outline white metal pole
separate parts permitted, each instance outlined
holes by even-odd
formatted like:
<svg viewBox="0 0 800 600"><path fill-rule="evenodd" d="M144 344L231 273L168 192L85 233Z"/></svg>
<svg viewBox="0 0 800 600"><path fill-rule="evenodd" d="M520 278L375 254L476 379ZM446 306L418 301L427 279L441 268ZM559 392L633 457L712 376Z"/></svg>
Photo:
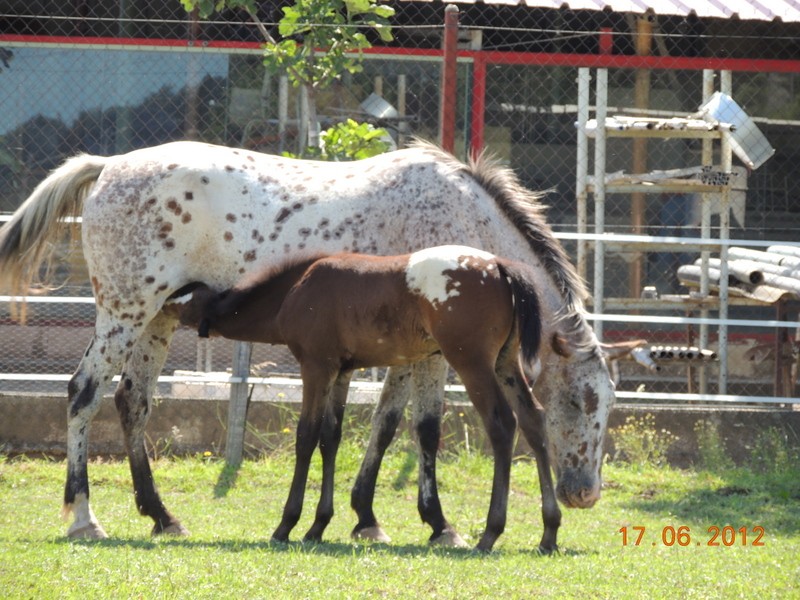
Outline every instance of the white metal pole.
<svg viewBox="0 0 800 600"><path fill-rule="evenodd" d="M605 186L606 164L606 131L605 124L607 113L608 73L607 69L597 69L596 96L596 117L597 127L595 137L595 153L594 162L595 234L604 234ZM595 244L594 267L594 286L593 307L595 313L602 314L604 306L604 243L598 240ZM597 338L602 341L603 327L602 321L596 321L594 327Z"/></svg>
<svg viewBox="0 0 800 600"><path fill-rule="evenodd" d="M701 194L701 239L711 239L711 217L712 209L711 204L712 196L708 194ZM704 249L701 253L701 272L700 293L703 298L708 297L710 290L708 272L708 267L710 252ZM702 87L702 101L703 105L714 93L714 71L706 68L703 72ZM713 163L713 141L709 139L702 139L701 165L710 167ZM703 394L707 393L708 373L705 366L700 366L698 370L699 382L699 392ZM707 348L709 341L709 329L707 324L701 324L699 330L699 344L701 348ZM703 308L700 313L703 318L710 316L707 308Z"/></svg>
<svg viewBox="0 0 800 600"><path fill-rule="evenodd" d="M399 74L397 81L397 104L398 114L401 119L398 123L398 129L397 144L398 148L403 148L405 145L405 140L407 133L407 124L404 119L407 113L407 78L405 74Z"/></svg>
<svg viewBox="0 0 800 600"><path fill-rule="evenodd" d="M279 151L282 152L286 149L285 146L286 131L288 119L288 90L289 88L287 76L279 76L278 103L278 124L279 146Z"/></svg>
<svg viewBox="0 0 800 600"><path fill-rule="evenodd" d="M587 186L588 164L589 157L588 152L588 137L586 133L586 125L588 118L590 99L590 85L591 77L589 68L578 68L577 126L576 181L577 223L577 233L587 233ZM579 275L585 279L587 272L586 257L588 244L584 241L577 241L577 268Z"/></svg>
<svg viewBox="0 0 800 600"><path fill-rule="evenodd" d="M728 372L728 326L726 322L728 318L729 300L728 277L729 273L728 256L728 245L723 245L720 250L720 259L721 263L719 293L719 316L721 323L718 329L719 385L718 394L727 394ZM730 236L730 194L731 182L723 188L721 195L720 208L720 239L727 240ZM730 132L723 130L720 153L721 169L723 173L732 174L732 151L730 141ZM732 77L730 71L722 71L720 79L720 92L731 96L732 88Z"/></svg>

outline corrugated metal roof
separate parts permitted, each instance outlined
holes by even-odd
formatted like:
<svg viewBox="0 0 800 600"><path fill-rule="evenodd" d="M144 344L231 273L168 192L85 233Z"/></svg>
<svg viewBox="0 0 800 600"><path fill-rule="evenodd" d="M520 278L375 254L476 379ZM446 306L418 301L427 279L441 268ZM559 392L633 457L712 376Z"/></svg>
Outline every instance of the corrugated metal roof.
<svg viewBox="0 0 800 600"><path fill-rule="evenodd" d="M564 8L575 10L611 10L615 12L643 14L651 9L656 15L680 15L687 16L691 14L705 18L720 18L725 19L735 17L744 20L755 20L770 21L778 19L784 22L800 22L800 1L796 0L567 0L452 0L458 3L467 4L482 3L490 5L520 5L532 7L559 9Z"/></svg>

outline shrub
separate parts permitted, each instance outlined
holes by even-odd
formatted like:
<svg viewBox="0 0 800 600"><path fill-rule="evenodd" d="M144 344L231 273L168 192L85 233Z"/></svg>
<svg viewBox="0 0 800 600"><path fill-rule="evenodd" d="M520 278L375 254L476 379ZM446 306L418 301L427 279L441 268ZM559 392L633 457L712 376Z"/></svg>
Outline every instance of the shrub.
<svg viewBox="0 0 800 600"><path fill-rule="evenodd" d="M700 419L695 423L694 428L698 446L700 466L711 471L719 471L729 469L734 466L732 459L726 454L725 447L721 438L717 424L710 421Z"/></svg>
<svg viewBox="0 0 800 600"><path fill-rule="evenodd" d="M790 447L787 432L779 428L771 427L760 432L757 436L750 455L750 462L753 469L758 472L779 474L792 469L798 458L797 452Z"/></svg>
<svg viewBox="0 0 800 600"><path fill-rule="evenodd" d="M640 417L633 415L627 417L624 424L610 430L611 435L615 445L615 452L613 458L615 462L625 462L638 466L653 465L658 466L666 464L666 453L670 445L680 439L665 429L657 430L655 426L655 417L651 414L646 414Z"/></svg>

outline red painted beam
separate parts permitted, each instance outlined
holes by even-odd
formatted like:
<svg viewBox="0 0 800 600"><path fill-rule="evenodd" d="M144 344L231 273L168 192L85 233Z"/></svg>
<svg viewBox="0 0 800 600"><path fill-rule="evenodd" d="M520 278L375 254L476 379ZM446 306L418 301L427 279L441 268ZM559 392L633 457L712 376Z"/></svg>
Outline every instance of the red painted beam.
<svg viewBox="0 0 800 600"><path fill-rule="evenodd" d="M458 8L454 5L448 5L445 10L443 49L442 79L440 103L440 146L447 151L453 154L455 147L455 136L457 93L457 85L458 25L459 17Z"/></svg>

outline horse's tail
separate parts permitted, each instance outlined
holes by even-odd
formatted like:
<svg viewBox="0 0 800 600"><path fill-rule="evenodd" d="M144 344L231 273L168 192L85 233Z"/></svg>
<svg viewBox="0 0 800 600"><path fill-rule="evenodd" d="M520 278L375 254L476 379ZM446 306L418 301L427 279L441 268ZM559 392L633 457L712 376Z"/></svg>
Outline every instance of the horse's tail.
<svg viewBox="0 0 800 600"><path fill-rule="evenodd" d="M539 298L530 271L525 265L511 261L498 259L497 262L500 273L509 281L512 291L517 330L523 359L526 365L532 364L536 358L540 347L542 335L542 325Z"/></svg>
<svg viewBox="0 0 800 600"><path fill-rule="evenodd" d="M8 288L14 293L24 293L33 280L38 278L39 268L44 262L49 267L55 248L54 239L60 228L60 221L67 217L80 215L85 198L109 159L104 157L85 155L79 155L69 159L40 183L7 223L0 230L0 288Z"/></svg>

